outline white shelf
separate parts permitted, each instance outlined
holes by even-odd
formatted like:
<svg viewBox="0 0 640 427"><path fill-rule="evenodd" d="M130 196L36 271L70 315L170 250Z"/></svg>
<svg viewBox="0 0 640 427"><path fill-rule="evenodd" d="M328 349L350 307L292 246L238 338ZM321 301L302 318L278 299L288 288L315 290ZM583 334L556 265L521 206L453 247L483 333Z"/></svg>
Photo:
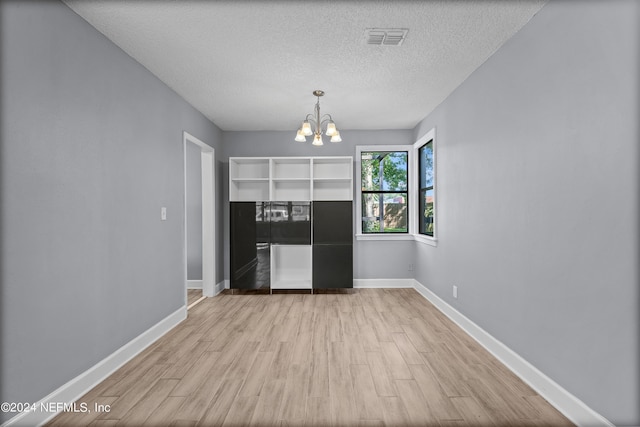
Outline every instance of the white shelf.
<svg viewBox="0 0 640 427"><path fill-rule="evenodd" d="M316 157L312 159L313 181L313 187L312 192L314 200L353 200L353 180L352 165L353 161L351 157Z"/></svg>
<svg viewBox="0 0 640 427"><path fill-rule="evenodd" d="M271 289L312 289L312 245L271 245Z"/></svg>
<svg viewBox="0 0 640 427"><path fill-rule="evenodd" d="M229 201L269 201L269 188L270 166L269 159L261 158L229 158Z"/></svg>
<svg viewBox="0 0 640 427"><path fill-rule="evenodd" d="M326 157L253 157L230 157L229 162L229 201L301 201L324 200L353 200L353 157Z"/></svg>
<svg viewBox="0 0 640 427"><path fill-rule="evenodd" d="M230 201L269 201L269 179L265 180L232 180L230 183L230 188L229 192Z"/></svg>
<svg viewBox="0 0 640 427"><path fill-rule="evenodd" d="M285 281L271 282L271 289L312 289L312 280L296 280L294 281Z"/></svg>
<svg viewBox="0 0 640 427"><path fill-rule="evenodd" d="M308 179L282 179L280 180L272 180L271 193L271 201L311 201L311 181Z"/></svg>
<svg viewBox="0 0 640 427"><path fill-rule="evenodd" d="M341 200L353 200L352 192L353 192L351 180L339 180L314 180L313 187L313 198L318 201Z"/></svg>
<svg viewBox="0 0 640 427"><path fill-rule="evenodd" d="M267 179L270 177L269 164L269 158L229 158L229 174L231 179L242 178L249 179L247 178L256 179Z"/></svg>
<svg viewBox="0 0 640 427"><path fill-rule="evenodd" d="M311 171L310 170L311 158L299 158L292 157L288 158L271 158L272 166L272 179L309 179Z"/></svg>
<svg viewBox="0 0 640 427"><path fill-rule="evenodd" d="M313 159L313 174L314 180L323 179L345 179L352 180L353 175L352 170L352 165L353 161L351 157L318 157Z"/></svg>
<svg viewBox="0 0 640 427"><path fill-rule="evenodd" d="M350 182L353 181L349 178L314 178L313 182L342 182L342 183L346 182Z"/></svg>

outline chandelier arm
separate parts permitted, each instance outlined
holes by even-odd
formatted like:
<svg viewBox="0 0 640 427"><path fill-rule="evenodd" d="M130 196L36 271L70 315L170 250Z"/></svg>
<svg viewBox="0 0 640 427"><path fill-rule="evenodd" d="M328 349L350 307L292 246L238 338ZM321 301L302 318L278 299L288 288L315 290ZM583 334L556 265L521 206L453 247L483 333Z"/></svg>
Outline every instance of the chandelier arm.
<svg viewBox="0 0 640 427"><path fill-rule="evenodd" d="M316 124L317 123L315 119L311 114L308 114L306 118L304 119L314 125L314 127L317 127Z"/></svg>
<svg viewBox="0 0 640 427"><path fill-rule="evenodd" d="M330 114L326 114L322 116L321 126L330 121L332 122L333 120Z"/></svg>

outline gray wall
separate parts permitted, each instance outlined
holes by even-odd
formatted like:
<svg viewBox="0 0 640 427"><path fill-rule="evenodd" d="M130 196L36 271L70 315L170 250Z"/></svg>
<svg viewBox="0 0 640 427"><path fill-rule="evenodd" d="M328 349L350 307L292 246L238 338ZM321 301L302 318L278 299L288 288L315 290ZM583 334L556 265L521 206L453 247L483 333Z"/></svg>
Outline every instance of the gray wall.
<svg viewBox="0 0 640 427"><path fill-rule="evenodd" d="M220 151L221 133L219 129L61 2L1 2L0 42L2 55L0 96L1 110L1 284L2 348L0 401L35 402L84 371L184 305L183 210L184 178L182 132L187 131ZM160 222L160 207L168 208L168 221ZM0 423L14 414L1 414Z"/></svg>
<svg viewBox="0 0 640 427"><path fill-rule="evenodd" d="M629 1L551 1L414 130L416 139L433 127L437 128L438 247L416 244L416 279L616 425L640 425L638 278L638 181L639 53L640 3ZM452 298L452 284L460 287L458 300Z"/></svg>
<svg viewBox="0 0 640 427"><path fill-rule="evenodd" d="M187 141L186 162L186 203L187 225L187 280L202 280L202 179L201 148L193 143Z"/></svg>
<svg viewBox="0 0 640 427"><path fill-rule="evenodd" d="M415 278L617 425L640 424L638 380L638 231L638 51L639 5L633 2L560 2L552 1L413 131L342 131L343 143L317 148L293 142L295 123L289 132L222 132L142 67L59 2L1 2L0 13L1 72L0 76L1 188L0 229L1 401L36 401L90 367L183 305L183 129L216 148L217 282L228 276L228 156L355 155L355 145L410 143L436 125L438 140L438 248L410 242L355 242L355 278L413 278L405 265L408 259L416 262ZM159 221L160 206L168 207L168 221ZM459 300L451 299L451 285L459 285ZM13 414L0 414L1 423Z"/></svg>
<svg viewBox="0 0 640 427"><path fill-rule="evenodd" d="M228 171L228 158L239 156L349 156L355 157L355 145L379 145L412 144L413 138L412 130L379 130L375 131L341 130L342 143L333 143L325 142L324 146L318 147L312 146L310 142L304 143L294 142L295 128L298 124L292 123L292 131L250 132L223 132L225 170ZM404 241L354 241L354 278L359 279L392 278L413 278L413 273L408 270L408 260L412 258L412 242ZM229 244L228 224L229 218L228 199L228 172L224 178L225 261L225 278L229 279Z"/></svg>

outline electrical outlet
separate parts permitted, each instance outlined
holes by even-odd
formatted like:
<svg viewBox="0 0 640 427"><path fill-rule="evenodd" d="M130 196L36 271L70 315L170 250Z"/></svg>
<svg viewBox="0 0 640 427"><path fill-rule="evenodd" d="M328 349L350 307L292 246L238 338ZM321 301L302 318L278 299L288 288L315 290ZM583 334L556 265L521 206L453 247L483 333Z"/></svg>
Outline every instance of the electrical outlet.
<svg viewBox="0 0 640 427"><path fill-rule="evenodd" d="M167 211L166 207L161 207L161 219L162 221L166 221L167 217Z"/></svg>
<svg viewBox="0 0 640 427"><path fill-rule="evenodd" d="M413 271L414 269L414 264L410 263L408 266L408 271Z"/></svg>
<svg viewBox="0 0 640 427"><path fill-rule="evenodd" d="M453 296L456 300L458 297L458 287L454 285L453 288Z"/></svg>

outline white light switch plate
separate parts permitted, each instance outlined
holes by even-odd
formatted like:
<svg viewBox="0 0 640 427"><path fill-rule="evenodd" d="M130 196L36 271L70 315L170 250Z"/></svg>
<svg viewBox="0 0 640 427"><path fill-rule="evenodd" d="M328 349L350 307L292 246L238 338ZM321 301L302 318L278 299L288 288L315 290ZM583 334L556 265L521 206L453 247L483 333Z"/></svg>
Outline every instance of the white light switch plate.
<svg viewBox="0 0 640 427"><path fill-rule="evenodd" d="M167 211L166 207L161 207L161 219L162 221L166 221L167 217Z"/></svg>

